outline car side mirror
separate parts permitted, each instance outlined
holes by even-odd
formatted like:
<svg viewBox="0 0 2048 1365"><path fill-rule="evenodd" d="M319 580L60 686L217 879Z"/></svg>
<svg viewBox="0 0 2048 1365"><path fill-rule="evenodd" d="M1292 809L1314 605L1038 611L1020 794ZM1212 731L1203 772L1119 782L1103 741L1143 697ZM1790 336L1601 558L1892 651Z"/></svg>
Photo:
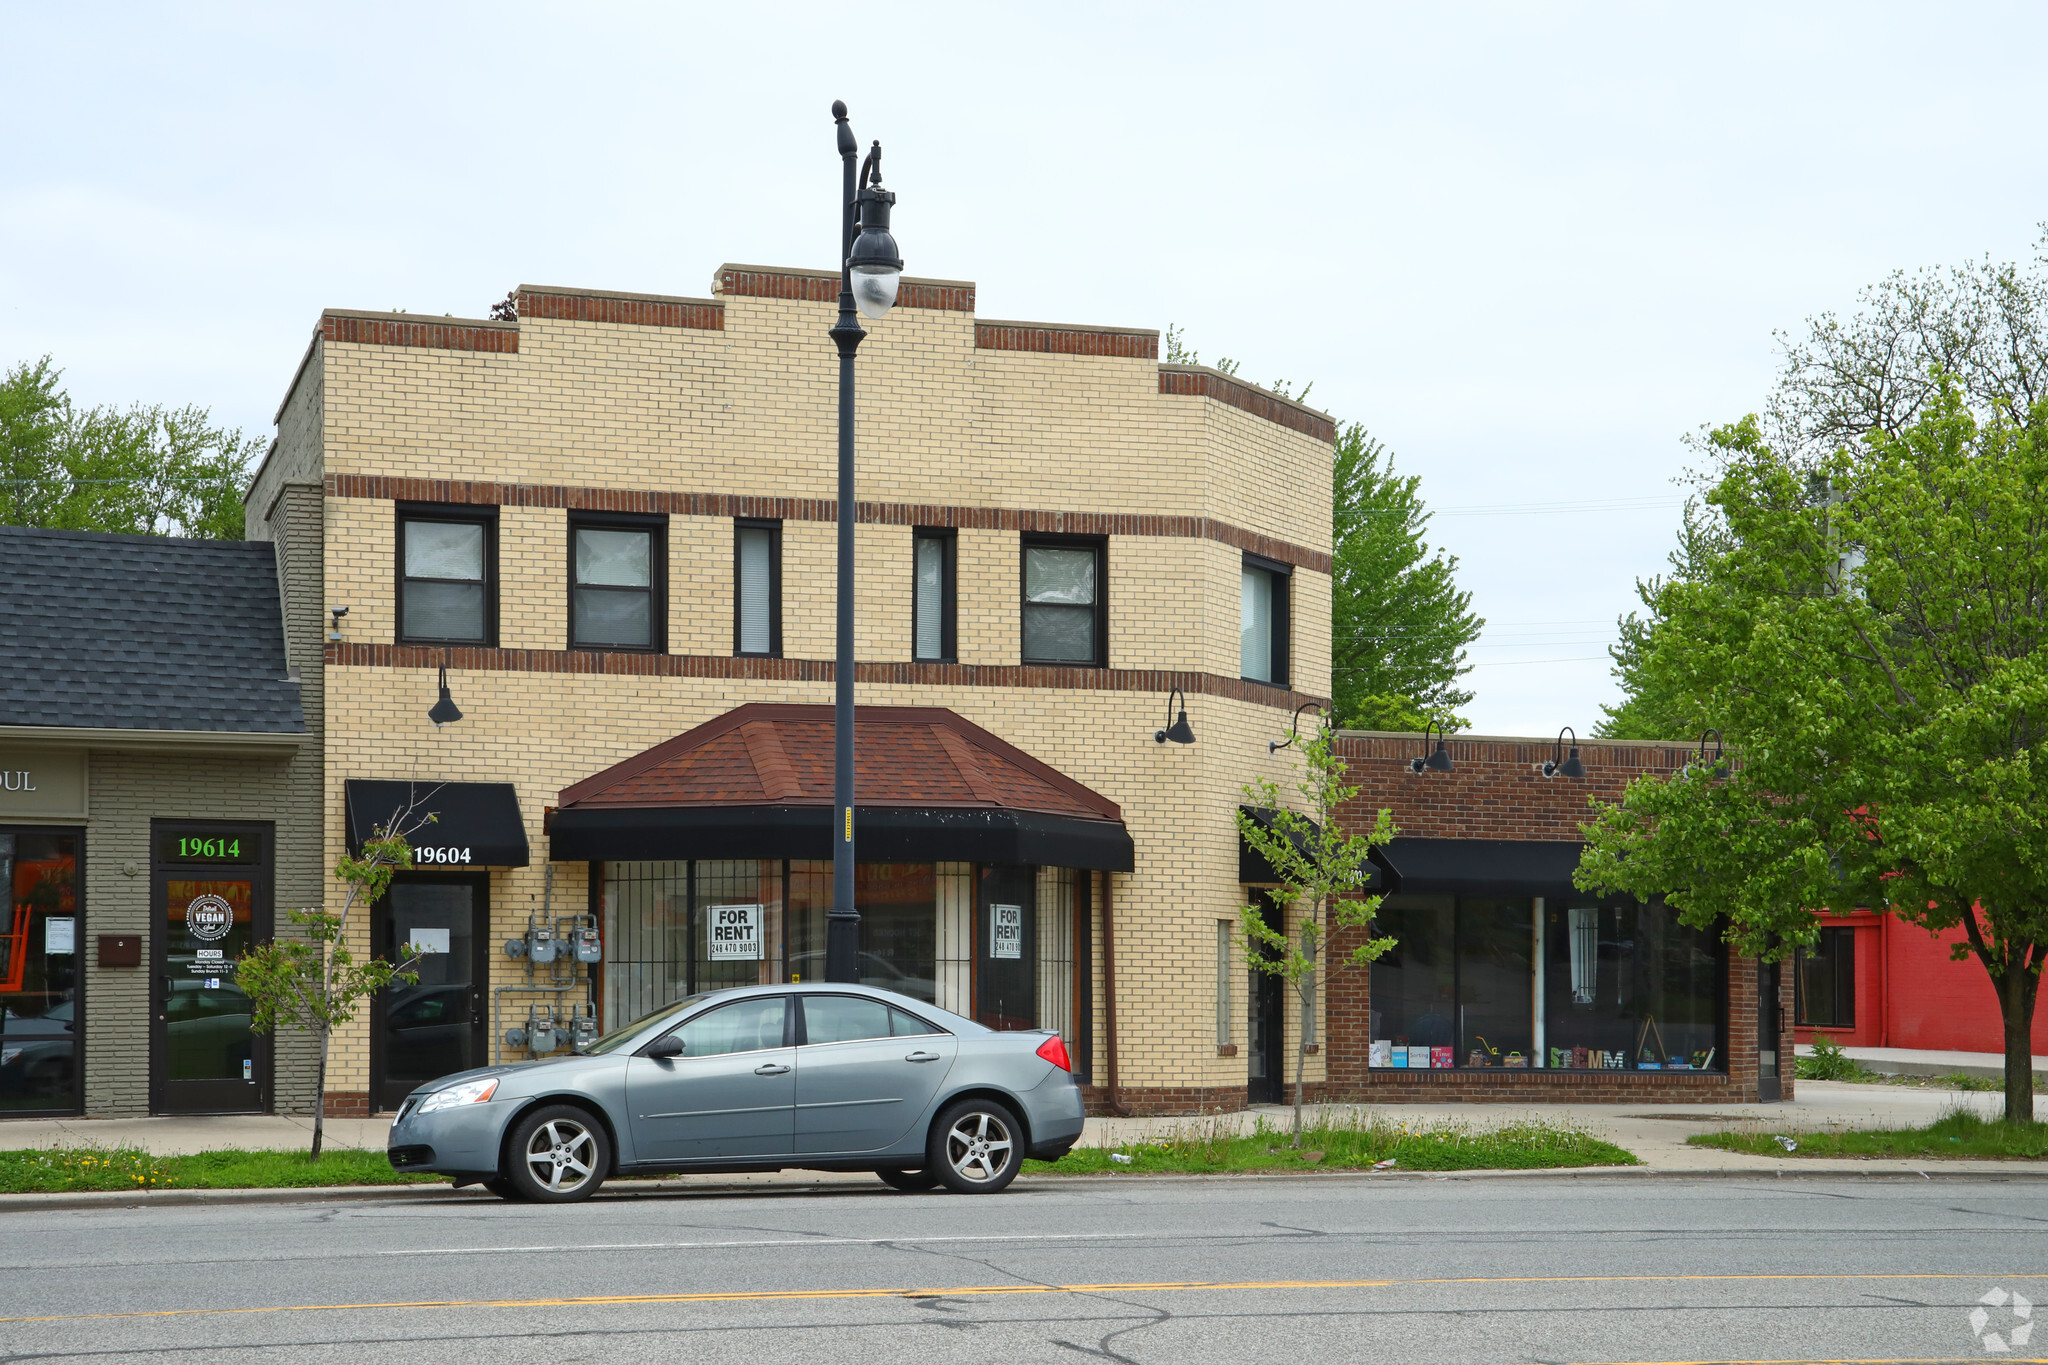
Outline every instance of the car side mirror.
<svg viewBox="0 0 2048 1365"><path fill-rule="evenodd" d="M685 1048L679 1037L672 1033L657 1040L646 1048L644 1055L655 1059L670 1059L681 1056Z"/></svg>

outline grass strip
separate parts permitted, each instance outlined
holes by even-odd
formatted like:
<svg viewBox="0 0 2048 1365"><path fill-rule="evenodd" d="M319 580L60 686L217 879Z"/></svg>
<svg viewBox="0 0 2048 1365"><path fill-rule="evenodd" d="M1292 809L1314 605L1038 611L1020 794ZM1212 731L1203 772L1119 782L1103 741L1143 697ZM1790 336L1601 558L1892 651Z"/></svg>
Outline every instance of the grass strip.
<svg viewBox="0 0 2048 1365"><path fill-rule="evenodd" d="M86 1146L0 1151L0 1193L52 1193L162 1189L256 1189L433 1183L446 1177L393 1171L383 1149L328 1148L318 1163L311 1162L304 1150L278 1151L227 1149L175 1156L154 1156L134 1146Z"/></svg>
<svg viewBox="0 0 2048 1365"><path fill-rule="evenodd" d="M1130 1174L1260 1172L1325 1169L1360 1170L1390 1162L1393 1170L1442 1171L1638 1165L1637 1157L1574 1124L1531 1118L1480 1127L1460 1120L1398 1120L1364 1114L1314 1115L1306 1122L1300 1147L1294 1146L1291 1133L1273 1127L1262 1117L1249 1135L1240 1135L1231 1119L1190 1120L1160 1133L1127 1140L1114 1147L1080 1146L1056 1163L1027 1161L1023 1174Z"/></svg>
<svg viewBox="0 0 2048 1365"><path fill-rule="evenodd" d="M1838 1157L1966 1159L2040 1159L2048 1155L2048 1123L2008 1123L2001 1119L1987 1119L1972 1111L1957 1111L1923 1127L1898 1129L1776 1130L1761 1128L1724 1131L1688 1137L1687 1144L1747 1154L1780 1157Z"/></svg>

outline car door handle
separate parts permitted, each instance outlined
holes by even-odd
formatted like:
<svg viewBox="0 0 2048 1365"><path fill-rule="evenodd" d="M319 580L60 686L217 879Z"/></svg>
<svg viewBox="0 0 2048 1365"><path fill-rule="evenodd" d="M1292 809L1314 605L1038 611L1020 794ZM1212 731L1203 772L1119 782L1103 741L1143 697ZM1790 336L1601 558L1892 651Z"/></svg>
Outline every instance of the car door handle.
<svg viewBox="0 0 2048 1365"><path fill-rule="evenodd" d="M906 1061L918 1063L940 1060L940 1054L922 1050L906 1055Z"/></svg>
<svg viewBox="0 0 2048 1365"><path fill-rule="evenodd" d="M770 1063L755 1068L754 1074L762 1076L779 1075L789 1072L791 1068L787 1065Z"/></svg>

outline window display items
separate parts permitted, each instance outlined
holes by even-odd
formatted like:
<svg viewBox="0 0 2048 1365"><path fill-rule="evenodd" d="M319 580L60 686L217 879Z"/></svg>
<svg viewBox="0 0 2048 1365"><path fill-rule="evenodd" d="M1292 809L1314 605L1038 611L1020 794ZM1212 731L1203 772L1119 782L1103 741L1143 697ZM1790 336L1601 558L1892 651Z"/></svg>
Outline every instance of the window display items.
<svg viewBox="0 0 2048 1365"><path fill-rule="evenodd" d="M1590 906L1578 906L1569 908L1569 951L1572 1000L1575 1005L1591 1005L1595 1000L1598 954L1598 908Z"/></svg>

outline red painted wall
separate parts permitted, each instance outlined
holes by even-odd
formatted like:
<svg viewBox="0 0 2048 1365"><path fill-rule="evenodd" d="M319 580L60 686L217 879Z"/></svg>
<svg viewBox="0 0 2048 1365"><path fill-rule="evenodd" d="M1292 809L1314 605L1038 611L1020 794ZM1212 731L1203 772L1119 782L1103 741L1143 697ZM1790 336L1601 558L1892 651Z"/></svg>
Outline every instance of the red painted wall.
<svg viewBox="0 0 2048 1365"><path fill-rule="evenodd" d="M1995 1053L2003 1052L2003 1030L1997 1001L1989 977L1973 955L1959 962L1950 960L1950 945L1966 941L1960 928L1935 935L1893 919L1883 923L1878 915L1860 912L1846 917L1824 916L1824 924L1846 924L1856 930L1856 979L1855 1028L1847 1029L1797 1028L1797 1041L1809 1044L1818 1035L1843 1045ZM2032 1029L2033 1053L2048 1056L2048 1010L2037 1009Z"/></svg>

